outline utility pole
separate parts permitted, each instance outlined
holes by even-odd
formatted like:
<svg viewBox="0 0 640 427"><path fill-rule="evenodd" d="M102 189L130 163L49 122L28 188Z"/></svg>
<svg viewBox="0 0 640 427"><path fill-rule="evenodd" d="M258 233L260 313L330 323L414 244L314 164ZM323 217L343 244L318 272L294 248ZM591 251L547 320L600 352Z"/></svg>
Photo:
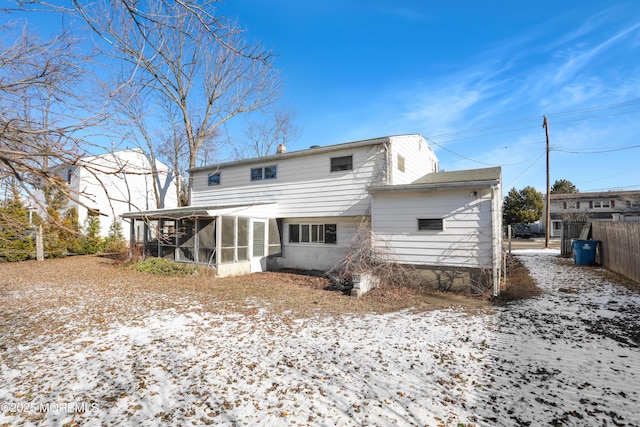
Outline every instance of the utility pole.
<svg viewBox="0 0 640 427"><path fill-rule="evenodd" d="M545 223L545 248L549 248L550 232L551 223L550 216L550 151L549 136L548 121L546 116L544 116L543 127L545 128L546 140L546 205L545 214L546 218Z"/></svg>

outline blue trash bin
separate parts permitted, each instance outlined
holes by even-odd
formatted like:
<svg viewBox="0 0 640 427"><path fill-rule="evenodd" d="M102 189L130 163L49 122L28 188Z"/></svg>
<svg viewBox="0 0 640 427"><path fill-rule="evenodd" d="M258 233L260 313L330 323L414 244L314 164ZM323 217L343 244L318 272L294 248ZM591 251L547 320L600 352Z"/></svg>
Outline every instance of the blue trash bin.
<svg viewBox="0 0 640 427"><path fill-rule="evenodd" d="M574 257L574 261L575 265L591 265L595 263L595 257L596 249L598 242L597 240L575 240L573 243Z"/></svg>

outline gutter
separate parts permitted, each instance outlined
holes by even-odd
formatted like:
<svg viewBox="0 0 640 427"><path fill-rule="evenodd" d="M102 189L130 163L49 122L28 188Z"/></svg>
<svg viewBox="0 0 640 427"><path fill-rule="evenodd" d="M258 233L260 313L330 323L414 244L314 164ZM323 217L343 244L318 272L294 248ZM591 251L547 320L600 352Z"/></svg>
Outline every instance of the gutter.
<svg viewBox="0 0 640 427"><path fill-rule="evenodd" d="M192 168L187 170L190 173L222 169L223 168L234 166L254 164L263 164L285 159L300 157L351 149L368 146L384 144L390 142L390 137L382 137L373 139L346 143L324 146L302 150L251 158Z"/></svg>
<svg viewBox="0 0 640 427"><path fill-rule="evenodd" d="M410 184L398 185L376 186L368 187L367 190L370 193L399 192L406 191L442 191L454 189L461 189L470 188L495 186L499 182L496 180L491 180L487 181L475 181L453 182L430 183L426 184Z"/></svg>

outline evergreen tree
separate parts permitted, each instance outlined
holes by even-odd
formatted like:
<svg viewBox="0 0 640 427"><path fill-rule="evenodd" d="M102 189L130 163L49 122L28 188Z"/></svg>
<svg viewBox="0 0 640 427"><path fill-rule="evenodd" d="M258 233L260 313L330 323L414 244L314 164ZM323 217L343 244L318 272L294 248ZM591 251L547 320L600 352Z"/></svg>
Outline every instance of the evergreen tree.
<svg viewBox="0 0 640 427"><path fill-rule="evenodd" d="M67 253L81 253L81 242L80 237L81 233L78 216L78 211L76 207L71 207L62 215L61 227L59 231L59 237L61 246L65 249Z"/></svg>
<svg viewBox="0 0 640 427"><path fill-rule="evenodd" d="M33 257L35 252L34 238L29 221L29 214L16 187L11 188L11 195L6 199L0 202L0 262L13 261L22 261Z"/></svg>
<svg viewBox="0 0 640 427"><path fill-rule="evenodd" d="M550 189L550 194L567 194L578 193L579 191L574 184L570 181L565 179L556 180Z"/></svg>
<svg viewBox="0 0 640 427"><path fill-rule="evenodd" d="M61 177L55 176L54 180L56 184L47 185L42 188L46 210L46 216L45 220L39 219L38 224L43 226L43 240L44 250L48 257L53 258L63 257L67 255L67 250L64 244L64 239L61 239L62 214L62 210L67 206L68 200L62 189L63 183Z"/></svg>
<svg viewBox="0 0 640 427"><path fill-rule="evenodd" d="M85 221L85 233L80 240L81 240L81 249L79 253L86 254L94 254L100 252L104 249L104 242L100 234L100 223L99 214L90 212L89 213Z"/></svg>
<svg viewBox="0 0 640 427"><path fill-rule="evenodd" d="M127 248L127 244L123 232L122 227L122 223L116 218L112 223L107 237L105 241L105 252L110 253L117 253L124 252Z"/></svg>
<svg viewBox="0 0 640 427"><path fill-rule="evenodd" d="M543 211L544 201L542 194L530 186L528 186L519 191L515 188L511 189L505 198L503 204L503 218L504 224L510 225L520 223L530 223L540 219Z"/></svg>

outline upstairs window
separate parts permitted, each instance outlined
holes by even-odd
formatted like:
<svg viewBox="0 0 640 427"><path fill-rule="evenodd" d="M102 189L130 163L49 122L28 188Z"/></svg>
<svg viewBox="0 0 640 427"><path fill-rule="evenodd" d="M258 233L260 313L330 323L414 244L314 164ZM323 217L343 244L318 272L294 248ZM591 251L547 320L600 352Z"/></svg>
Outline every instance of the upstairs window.
<svg viewBox="0 0 640 427"><path fill-rule="evenodd" d="M353 163L352 156L345 156L341 157L331 158L331 169L330 167L331 172L340 171L353 170Z"/></svg>
<svg viewBox="0 0 640 427"><path fill-rule="evenodd" d="M220 173L215 173L208 176L208 186L211 186L220 185L221 181L221 178Z"/></svg>
<svg viewBox="0 0 640 427"><path fill-rule="evenodd" d="M443 218L426 218L424 219L417 219L418 227L418 231L443 231Z"/></svg>
<svg viewBox="0 0 640 427"><path fill-rule="evenodd" d="M277 178L277 165L272 165L274 166L270 166L255 168L251 168L251 181L257 181L269 179L273 179Z"/></svg>
<svg viewBox="0 0 640 427"><path fill-rule="evenodd" d="M599 208L609 208L613 207L611 201L605 200L607 201L594 201L590 204L592 204L592 208L598 209Z"/></svg>

